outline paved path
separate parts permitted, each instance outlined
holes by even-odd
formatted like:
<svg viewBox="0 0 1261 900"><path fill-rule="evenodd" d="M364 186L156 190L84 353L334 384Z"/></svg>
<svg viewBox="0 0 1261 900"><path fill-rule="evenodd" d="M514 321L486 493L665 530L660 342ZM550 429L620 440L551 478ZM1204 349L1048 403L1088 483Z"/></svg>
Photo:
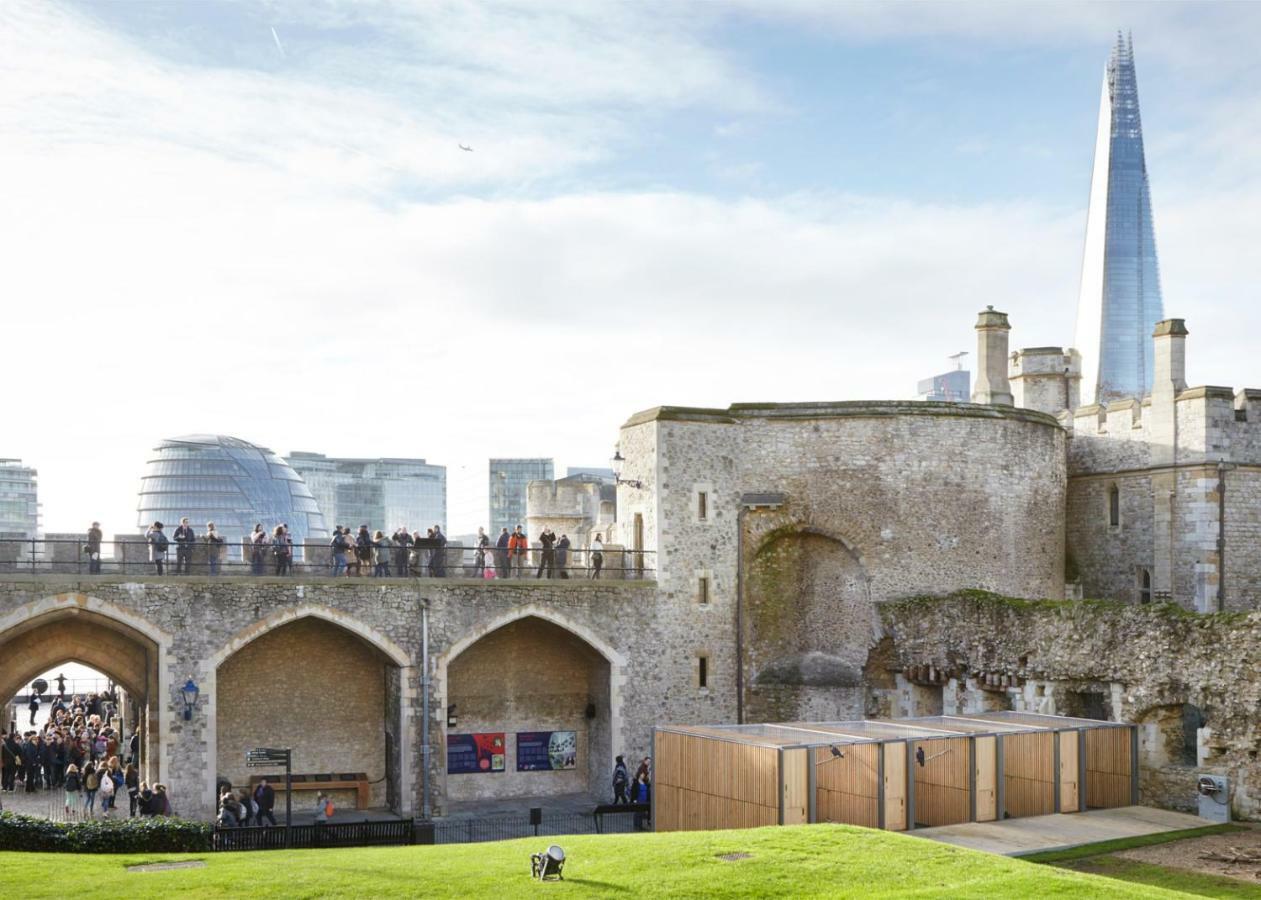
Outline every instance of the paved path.
<svg viewBox="0 0 1261 900"><path fill-rule="evenodd" d="M1002 855L1017 856L1116 839L1206 826L1212 823L1193 815L1139 806L1112 809L1094 810L1081 813L1007 819L1001 822L969 823L912 830L912 835Z"/></svg>

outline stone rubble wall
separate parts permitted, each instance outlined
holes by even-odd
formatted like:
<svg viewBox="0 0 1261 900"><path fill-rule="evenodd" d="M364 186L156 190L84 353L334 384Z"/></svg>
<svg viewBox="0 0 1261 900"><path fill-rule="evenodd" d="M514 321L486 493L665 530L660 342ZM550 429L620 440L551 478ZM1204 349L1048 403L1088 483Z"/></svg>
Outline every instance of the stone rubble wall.
<svg viewBox="0 0 1261 900"><path fill-rule="evenodd" d="M1104 711L1112 720L1154 724L1182 704L1192 704L1204 713L1197 766L1172 766L1161 748L1145 744L1141 786L1143 803L1187 810L1194 798L1194 775L1202 771L1228 776L1233 814L1240 818L1261 818L1261 677L1261 612L1200 615L1170 604L1139 606L1093 601L1020 601L974 591L944 597L892 601L878 606L889 652L883 665L905 672L929 665L961 683L981 672L1006 675L1012 684L1012 707L1057 714L1082 715L1084 710L1071 705L1086 692L1104 695ZM1151 727L1145 741L1155 741L1160 735ZM892 702L875 695L873 702Z"/></svg>

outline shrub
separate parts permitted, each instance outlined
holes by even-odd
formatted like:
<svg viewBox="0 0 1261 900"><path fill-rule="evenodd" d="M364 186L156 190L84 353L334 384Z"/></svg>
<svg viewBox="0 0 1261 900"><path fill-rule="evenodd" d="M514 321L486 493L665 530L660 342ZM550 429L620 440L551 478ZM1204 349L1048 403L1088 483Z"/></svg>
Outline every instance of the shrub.
<svg viewBox="0 0 1261 900"><path fill-rule="evenodd" d="M64 823L12 813L0 813L0 850L54 852L115 853L196 852L210 851L212 847L212 826L207 823L192 822L176 818L156 817Z"/></svg>

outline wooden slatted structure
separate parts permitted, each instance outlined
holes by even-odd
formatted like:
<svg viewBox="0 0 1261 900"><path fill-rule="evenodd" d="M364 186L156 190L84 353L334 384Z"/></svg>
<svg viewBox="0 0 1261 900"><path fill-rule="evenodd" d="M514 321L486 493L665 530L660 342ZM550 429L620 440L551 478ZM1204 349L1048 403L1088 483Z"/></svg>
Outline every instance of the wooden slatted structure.
<svg viewBox="0 0 1261 900"><path fill-rule="evenodd" d="M817 822L835 822L893 830L1077 811L1088 807L1121 806L1136 802L1135 731L1132 725L1024 713L994 712L967 716L939 716L910 719L730 726L668 726L655 729L654 828L663 831L720 829Z"/></svg>
<svg viewBox="0 0 1261 900"><path fill-rule="evenodd" d="M1085 800L1087 808L1111 808L1130 805L1132 801L1132 742L1129 734L1119 729L1093 729L1086 732L1086 780Z"/></svg>

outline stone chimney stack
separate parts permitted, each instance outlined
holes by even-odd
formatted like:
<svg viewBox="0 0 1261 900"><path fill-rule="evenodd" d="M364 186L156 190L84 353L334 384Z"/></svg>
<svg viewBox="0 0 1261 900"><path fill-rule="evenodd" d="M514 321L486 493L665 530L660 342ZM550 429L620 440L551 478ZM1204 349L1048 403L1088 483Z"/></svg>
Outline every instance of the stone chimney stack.
<svg viewBox="0 0 1261 900"><path fill-rule="evenodd" d="M979 314L976 326L978 344L977 359L977 375L972 398L972 403L1010 406L1014 405L1008 374L1008 351L1010 327L1006 313L995 311L991 305Z"/></svg>
<svg viewBox="0 0 1261 900"><path fill-rule="evenodd" d="M1153 396L1160 394L1176 394L1186 388L1185 363L1185 342L1188 332L1183 319L1172 318L1160 321L1156 325L1154 333L1154 359Z"/></svg>

